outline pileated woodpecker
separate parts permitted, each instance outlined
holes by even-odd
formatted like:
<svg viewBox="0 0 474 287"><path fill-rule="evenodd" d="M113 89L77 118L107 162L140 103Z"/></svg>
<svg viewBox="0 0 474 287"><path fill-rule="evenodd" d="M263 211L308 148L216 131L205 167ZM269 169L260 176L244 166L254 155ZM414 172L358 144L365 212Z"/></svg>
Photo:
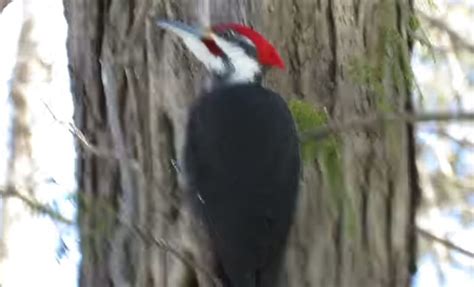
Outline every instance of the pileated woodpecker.
<svg viewBox="0 0 474 287"><path fill-rule="evenodd" d="M216 256L221 279L226 287L272 287L277 286L289 230L292 220L297 197L300 167L299 146L295 125L286 103L278 94L261 86L261 80L265 69L271 67L284 68L284 63L275 48L261 35L249 27L233 23L216 25L206 29L193 28L178 22L159 21L158 25L177 34L191 51L207 68L215 79L213 88L203 93L192 106L189 114L184 151L184 172L189 191L193 199L195 210L207 227Z"/></svg>

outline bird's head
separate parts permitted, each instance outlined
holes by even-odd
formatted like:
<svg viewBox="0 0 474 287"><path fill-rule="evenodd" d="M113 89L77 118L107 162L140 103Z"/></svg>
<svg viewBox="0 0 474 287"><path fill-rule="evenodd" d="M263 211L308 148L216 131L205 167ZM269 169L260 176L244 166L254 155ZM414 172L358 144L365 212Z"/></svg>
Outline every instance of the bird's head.
<svg viewBox="0 0 474 287"><path fill-rule="evenodd" d="M191 27L179 22L173 21L159 21L158 26L173 32L181 38L187 47L206 67L212 74L222 81L233 83L255 82L260 80L264 71L268 68L276 67L276 68L284 69L284 63L277 51L263 36L251 28L241 24L231 23L214 25L209 28L199 28Z"/></svg>

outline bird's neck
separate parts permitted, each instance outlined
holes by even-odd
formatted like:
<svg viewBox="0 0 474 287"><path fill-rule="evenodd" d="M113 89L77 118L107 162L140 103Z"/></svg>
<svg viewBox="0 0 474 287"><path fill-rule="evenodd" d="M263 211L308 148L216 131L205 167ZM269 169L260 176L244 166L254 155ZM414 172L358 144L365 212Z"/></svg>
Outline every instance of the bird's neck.
<svg viewBox="0 0 474 287"><path fill-rule="evenodd" d="M262 67L254 58L246 56L234 57L227 57L223 58L223 64L224 68L219 71L220 72L214 74L214 81L215 85L223 85L244 84L261 83L263 76L264 69Z"/></svg>
<svg viewBox="0 0 474 287"><path fill-rule="evenodd" d="M224 77L221 75L214 75L212 82L212 87L214 88L221 87L238 85L245 84L261 84L263 78L262 74L257 74L259 75L256 75L252 78L244 78L234 77L233 75L229 75Z"/></svg>

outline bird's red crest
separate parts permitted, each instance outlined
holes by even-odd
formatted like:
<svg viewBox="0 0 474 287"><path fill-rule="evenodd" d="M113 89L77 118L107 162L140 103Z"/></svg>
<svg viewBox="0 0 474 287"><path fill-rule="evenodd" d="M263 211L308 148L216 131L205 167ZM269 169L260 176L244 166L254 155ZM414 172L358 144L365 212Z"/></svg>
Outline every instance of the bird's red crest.
<svg viewBox="0 0 474 287"><path fill-rule="evenodd" d="M273 66L283 69L285 65L281 57L277 51L262 35L251 28L247 26L241 24L235 23L228 23L224 24L220 24L212 26L212 30L216 32L222 32L229 29L246 37L255 45L257 51L258 59L262 65Z"/></svg>

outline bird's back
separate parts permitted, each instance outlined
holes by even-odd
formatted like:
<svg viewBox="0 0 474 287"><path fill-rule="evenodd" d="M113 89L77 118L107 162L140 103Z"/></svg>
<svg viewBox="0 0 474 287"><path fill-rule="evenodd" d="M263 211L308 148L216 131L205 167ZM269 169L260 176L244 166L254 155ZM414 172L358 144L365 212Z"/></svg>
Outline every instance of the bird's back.
<svg viewBox="0 0 474 287"><path fill-rule="evenodd" d="M278 95L256 84L241 84L217 89L202 96L192 107L188 124L184 163L190 189L197 211L202 215L211 235L217 254L217 258L224 270L226 285L234 287L265 287L274 286L274 280L278 271L296 201L300 164L297 135L291 115L284 100Z"/></svg>

